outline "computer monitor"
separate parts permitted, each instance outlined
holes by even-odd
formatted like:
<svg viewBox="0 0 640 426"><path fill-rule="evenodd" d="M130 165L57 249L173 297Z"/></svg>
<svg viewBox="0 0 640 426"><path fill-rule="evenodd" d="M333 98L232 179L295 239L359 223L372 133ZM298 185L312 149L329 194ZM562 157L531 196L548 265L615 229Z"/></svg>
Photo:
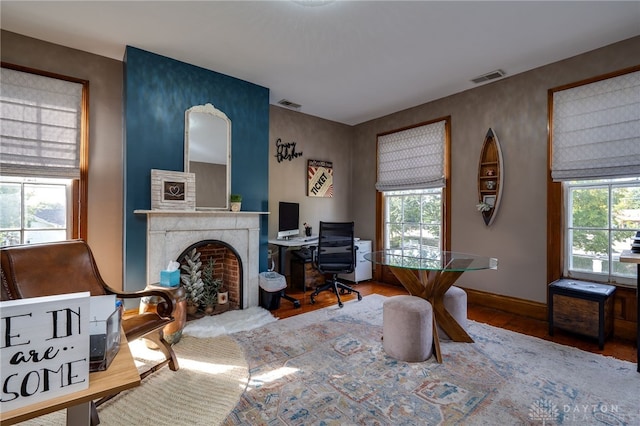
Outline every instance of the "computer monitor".
<svg viewBox="0 0 640 426"><path fill-rule="evenodd" d="M279 202L279 224L277 239L283 239L299 235L299 203L283 202Z"/></svg>

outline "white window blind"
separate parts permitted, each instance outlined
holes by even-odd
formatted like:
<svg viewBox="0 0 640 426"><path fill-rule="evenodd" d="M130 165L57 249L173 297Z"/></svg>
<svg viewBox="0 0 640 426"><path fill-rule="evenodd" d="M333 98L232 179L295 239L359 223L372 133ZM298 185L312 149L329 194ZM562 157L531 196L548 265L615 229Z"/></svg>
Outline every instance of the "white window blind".
<svg viewBox="0 0 640 426"><path fill-rule="evenodd" d="M552 149L552 176L554 181L610 178L640 176L640 71L638 71L553 93Z"/></svg>
<svg viewBox="0 0 640 426"><path fill-rule="evenodd" d="M380 191L384 191L443 187L445 183L444 174L445 124L445 120L401 131L378 137L378 165L376 189Z"/></svg>
<svg viewBox="0 0 640 426"><path fill-rule="evenodd" d="M6 68L2 68L0 78L0 174L10 176L26 176L72 178L80 178L80 151L83 84L81 84Z"/></svg>

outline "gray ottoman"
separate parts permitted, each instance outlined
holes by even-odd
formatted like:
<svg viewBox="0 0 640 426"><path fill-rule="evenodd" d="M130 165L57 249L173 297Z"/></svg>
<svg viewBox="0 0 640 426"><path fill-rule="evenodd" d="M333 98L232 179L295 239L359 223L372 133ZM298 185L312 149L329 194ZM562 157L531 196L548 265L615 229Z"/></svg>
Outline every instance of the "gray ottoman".
<svg viewBox="0 0 640 426"><path fill-rule="evenodd" d="M444 295L443 302L445 309L447 310L463 329L467 330L467 294L463 289L455 286L451 286ZM438 336L441 339L450 339L450 337L437 324Z"/></svg>
<svg viewBox="0 0 640 426"><path fill-rule="evenodd" d="M416 296L402 295L388 298L383 304L383 348L388 355L396 359L409 362L423 362L432 355L433 337L433 317L432 306L428 301Z"/></svg>

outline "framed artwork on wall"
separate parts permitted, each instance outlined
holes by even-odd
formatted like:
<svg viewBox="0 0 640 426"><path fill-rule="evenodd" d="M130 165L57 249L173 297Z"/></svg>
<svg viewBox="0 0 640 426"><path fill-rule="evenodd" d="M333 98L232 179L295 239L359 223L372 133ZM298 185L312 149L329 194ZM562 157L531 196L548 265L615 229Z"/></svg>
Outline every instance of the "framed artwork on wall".
<svg viewBox="0 0 640 426"><path fill-rule="evenodd" d="M495 208L496 196L494 195L486 195L484 196L483 197L483 202L487 204L493 208L494 206Z"/></svg>
<svg viewBox="0 0 640 426"><path fill-rule="evenodd" d="M195 173L190 173L151 169L151 210L195 210Z"/></svg>
<svg viewBox="0 0 640 426"><path fill-rule="evenodd" d="M307 175L307 195L311 197L325 197L329 198L333 197L333 167L332 162L328 161L312 160L308 160Z"/></svg>

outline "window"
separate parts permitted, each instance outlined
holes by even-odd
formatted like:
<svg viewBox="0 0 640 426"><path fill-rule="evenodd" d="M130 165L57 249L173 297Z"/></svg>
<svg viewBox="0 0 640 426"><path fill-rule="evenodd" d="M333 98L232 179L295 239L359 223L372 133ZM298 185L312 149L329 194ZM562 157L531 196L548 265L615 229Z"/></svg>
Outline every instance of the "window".
<svg viewBox="0 0 640 426"><path fill-rule="evenodd" d="M640 227L640 102L640 66L569 85L549 90L550 120L549 144L551 180L548 185L548 283L563 276L602 282L635 286L635 265L618 262L620 252L631 248L631 240Z"/></svg>
<svg viewBox="0 0 640 426"><path fill-rule="evenodd" d="M405 191L390 191L384 193L385 205L385 249L404 248L411 248L424 249L428 247L441 248L442 220L442 188L434 188L432 189Z"/></svg>
<svg viewBox="0 0 640 426"><path fill-rule="evenodd" d="M385 249L407 248L432 249L442 250L448 248L447 217L446 210L447 190L449 117L428 123L378 136L378 177L376 185L379 199L378 222L378 247Z"/></svg>
<svg viewBox="0 0 640 426"><path fill-rule="evenodd" d="M0 218L0 246L58 241L70 238L68 225L68 193L70 193L71 181L63 179L30 179L3 177L0 183L0 210L3 214Z"/></svg>
<svg viewBox="0 0 640 426"><path fill-rule="evenodd" d="M640 178L629 178L625 179L564 182L564 192L566 196L567 225L565 232L567 255L565 259L564 274L568 277L621 284L633 285L636 278L636 265L620 262L619 257L622 250L628 250L637 231L640 231Z"/></svg>
<svg viewBox="0 0 640 426"><path fill-rule="evenodd" d="M87 152L88 82L8 64L2 63L0 87L0 207L2 214L0 220L0 242L1 246L30 243L56 241L74 238L86 238L87 162Z"/></svg>

